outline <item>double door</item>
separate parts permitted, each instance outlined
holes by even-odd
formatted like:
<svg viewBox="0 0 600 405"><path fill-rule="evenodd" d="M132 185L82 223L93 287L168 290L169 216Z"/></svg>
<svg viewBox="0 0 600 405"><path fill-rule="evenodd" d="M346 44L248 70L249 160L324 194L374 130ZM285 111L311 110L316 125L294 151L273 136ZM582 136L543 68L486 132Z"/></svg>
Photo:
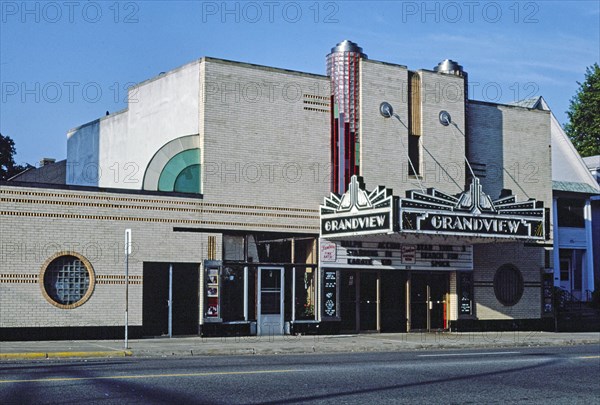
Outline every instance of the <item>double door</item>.
<svg viewBox="0 0 600 405"><path fill-rule="evenodd" d="M340 306L341 304L341 330L345 332L377 331L380 329L379 314L379 287L380 273L373 271L363 271L345 270L341 272Z"/></svg>
<svg viewBox="0 0 600 405"><path fill-rule="evenodd" d="M434 330L447 329L448 325L447 312L449 285L448 275L443 273L412 272L410 280L410 330L415 331L419 330L430 331Z"/></svg>

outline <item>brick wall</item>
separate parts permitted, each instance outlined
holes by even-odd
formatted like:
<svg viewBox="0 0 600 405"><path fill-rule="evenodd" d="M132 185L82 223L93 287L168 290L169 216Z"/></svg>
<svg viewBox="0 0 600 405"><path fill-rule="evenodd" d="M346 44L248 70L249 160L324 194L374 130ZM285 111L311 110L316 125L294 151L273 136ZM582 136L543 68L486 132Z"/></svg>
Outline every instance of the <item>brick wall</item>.
<svg viewBox="0 0 600 405"><path fill-rule="evenodd" d="M203 101L201 115L203 119L202 135L203 139L203 193L205 202L240 203L251 206L272 206L305 209L315 213L324 198L329 193L330 183L329 146L330 136L329 81L326 77L206 58L203 62ZM274 223L269 217L264 217L261 222ZM311 224L318 227L318 220L315 216Z"/></svg>
<svg viewBox="0 0 600 405"><path fill-rule="evenodd" d="M474 315L481 320L526 319L541 318L541 269L544 263L543 248L535 247L527 247L522 243L498 243L494 244L474 245L474 294L475 308ZM493 284L495 274L498 268L505 264L512 264L521 271L525 288L521 299L515 306L505 306L496 299Z"/></svg>

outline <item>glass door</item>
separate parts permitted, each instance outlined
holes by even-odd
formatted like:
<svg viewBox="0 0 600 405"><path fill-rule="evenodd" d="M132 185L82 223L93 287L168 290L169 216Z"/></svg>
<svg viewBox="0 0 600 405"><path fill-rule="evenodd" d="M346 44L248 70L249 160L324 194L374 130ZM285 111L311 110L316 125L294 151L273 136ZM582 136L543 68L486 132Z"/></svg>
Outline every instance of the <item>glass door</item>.
<svg viewBox="0 0 600 405"><path fill-rule="evenodd" d="M341 284L340 289L341 323L340 330L344 332L377 331L379 327L377 319L378 303L378 297L377 286L379 275L377 272L369 271L347 271L343 270L341 273Z"/></svg>
<svg viewBox="0 0 600 405"><path fill-rule="evenodd" d="M448 275L443 273L432 273L429 278L429 307L430 315L429 330L447 329L447 295L449 291Z"/></svg>
<svg viewBox="0 0 600 405"><path fill-rule="evenodd" d="M341 331L352 332L358 332L357 315L357 296L358 292L357 283L357 271L341 271L340 301Z"/></svg>
<svg viewBox="0 0 600 405"><path fill-rule="evenodd" d="M444 273L413 272L411 275L411 291L410 298L411 320L411 331L420 330L426 330L428 331L447 328L447 295L449 291L449 286L448 275Z"/></svg>
<svg viewBox="0 0 600 405"><path fill-rule="evenodd" d="M257 331L258 335L282 335L284 331L284 271L283 267L259 267L258 272L258 289L259 293L258 297L257 310L258 315L257 324Z"/></svg>
<svg viewBox="0 0 600 405"><path fill-rule="evenodd" d="M365 271L359 273L360 279L360 317L359 319L361 331L375 331L378 329L377 320L377 308L378 304L377 289L377 284L378 274L375 272L363 272Z"/></svg>
<svg viewBox="0 0 600 405"><path fill-rule="evenodd" d="M428 307L429 303L428 296L427 273L412 273L410 280L410 297L411 323L410 327L411 331L420 330L429 330L429 314Z"/></svg>

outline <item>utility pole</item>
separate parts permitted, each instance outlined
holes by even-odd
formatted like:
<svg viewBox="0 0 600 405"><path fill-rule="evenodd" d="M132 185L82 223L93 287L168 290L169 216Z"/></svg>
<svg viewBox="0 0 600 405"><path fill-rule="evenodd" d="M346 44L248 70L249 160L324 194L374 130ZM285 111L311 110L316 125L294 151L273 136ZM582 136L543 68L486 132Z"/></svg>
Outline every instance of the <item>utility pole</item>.
<svg viewBox="0 0 600 405"><path fill-rule="evenodd" d="M126 229L125 232L125 320L124 343L124 348L128 350L128 298L129 280L128 276L129 270L129 256L131 253L131 229Z"/></svg>

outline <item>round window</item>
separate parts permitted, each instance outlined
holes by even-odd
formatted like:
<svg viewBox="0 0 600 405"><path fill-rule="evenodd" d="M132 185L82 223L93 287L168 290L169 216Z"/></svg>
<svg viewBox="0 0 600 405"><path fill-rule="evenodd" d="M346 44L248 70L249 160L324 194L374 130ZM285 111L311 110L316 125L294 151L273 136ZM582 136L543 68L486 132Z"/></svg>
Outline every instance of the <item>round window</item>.
<svg viewBox="0 0 600 405"><path fill-rule="evenodd" d="M519 302L524 292L524 287L522 274L518 268L511 264L505 264L496 271L494 278L494 293L499 302L506 306L513 306Z"/></svg>
<svg viewBox="0 0 600 405"><path fill-rule="evenodd" d="M53 305L63 309L71 309L82 305L89 299L93 291L95 282L95 278L92 266L87 259L76 253L68 252L70 253L58 253L48 259L42 268L39 280L44 297Z"/></svg>

